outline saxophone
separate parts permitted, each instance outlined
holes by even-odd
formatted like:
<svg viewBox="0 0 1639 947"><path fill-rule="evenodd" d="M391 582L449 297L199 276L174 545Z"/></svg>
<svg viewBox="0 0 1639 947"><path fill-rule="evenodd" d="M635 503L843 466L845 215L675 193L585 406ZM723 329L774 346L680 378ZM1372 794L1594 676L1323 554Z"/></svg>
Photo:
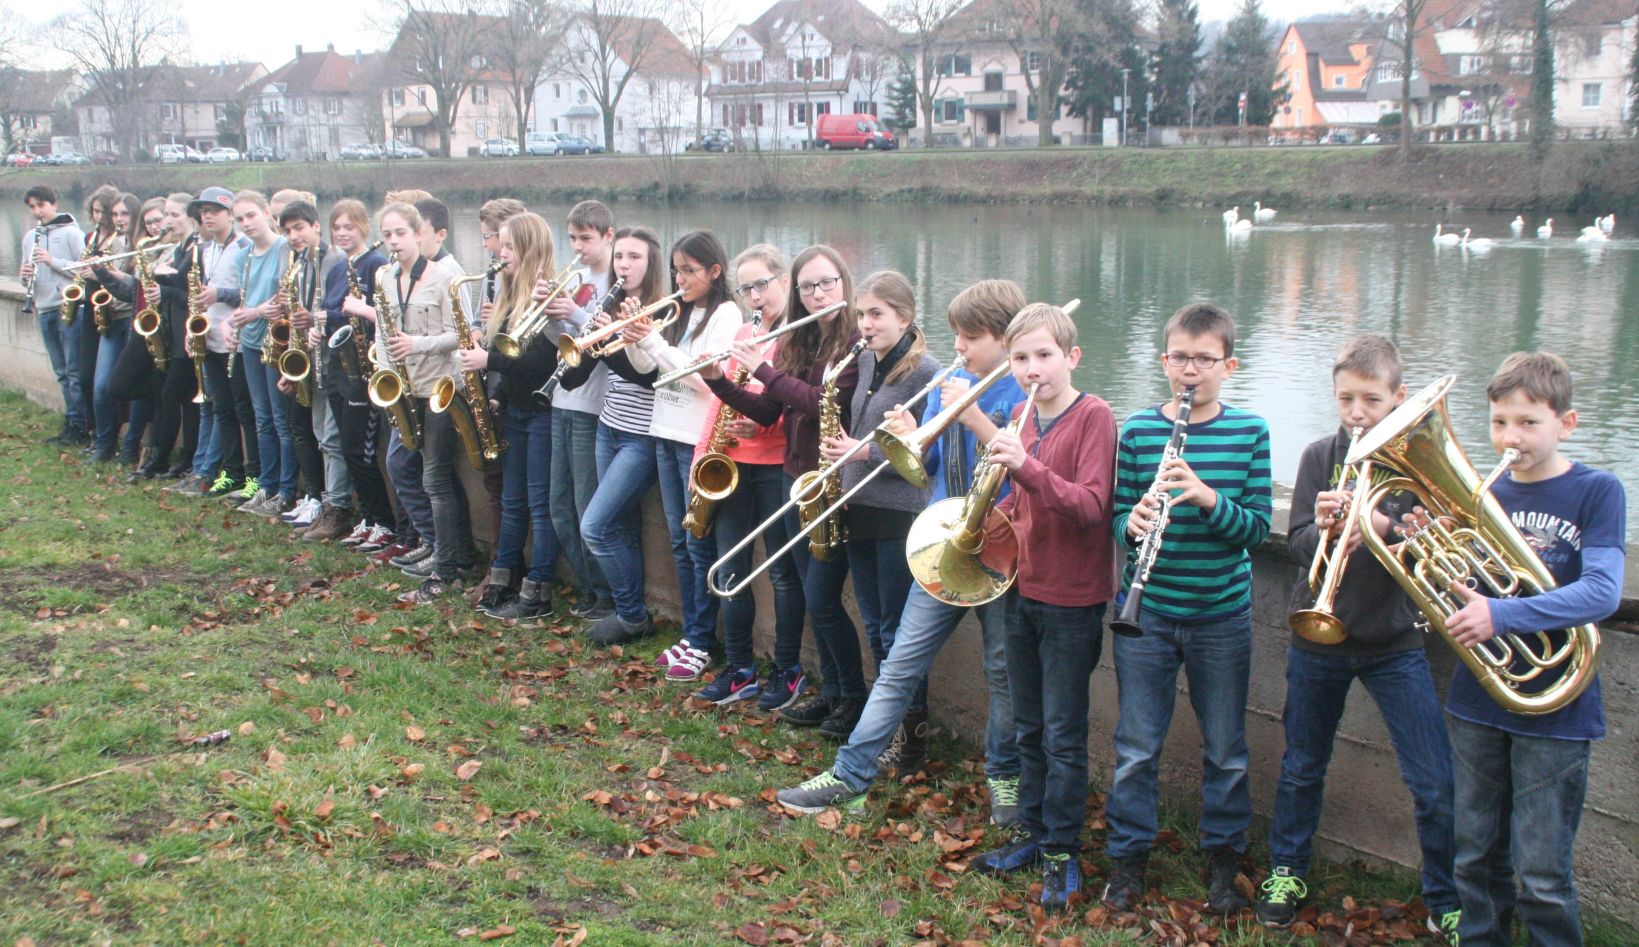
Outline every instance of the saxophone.
<svg viewBox="0 0 1639 947"><path fill-rule="evenodd" d="M270 324L268 338L273 339L275 326L281 323L285 326L284 334L287 347L277 357L278 370L282 378L294 386L296 402L303 407L311 407L314 388L317 386L318 362L308 351L304 332L292 331L288 316L298 307L298 256L293 250L291 261L284 283L285 295L284 311L287 317ZM312 257L311 251L304 265L311 265Z"/></svg>
<svg viewBox="0 0 1639 947"><path fill-rule="evenodd" d="M711 531L716 504L732 495L738 484L739 472L736 462L725 451L739 443L729 432L729 425L743 416L726 403L720 402L706 450L691 466L689 477L690 492L683 527L697 539L703 539ZM742 364L729 379L735 386L744 388L751 373ZM761 325L762 315L760 310L753 312L753 336Z"/></svg>
<svg viewBox="0 0 1639 947"><path fill-rule="evenodd" d="M841 497L842 488L839 472L829 467L806 472L793 483L791 498L797 501L800 524L805 527L821 515ZM839 361L825 372L819 408L819 442L842 434L841 409L837 384L842 373L866 347L867 341L860 338ZM810 534L810 556L821 562L828 562L847 539L847 528L839 516L830 516Z"/></svg>
<svg viewBox="0 0 1639 947"><path fill-rule="evenodd" d="M285 271L279 282L279 291L284 294L280 317L269 321L262 346L261 361L263 365L277 365L283 352L289 347L291 338L290 316L296 295L296 283L299 276L297 251L291 248L286 264ZM247 271L249 258L247 254Z"/></svg>
<svg viewBox="0 0 1639 947"><path fill-rule="evenodd" d="M143 337L154 363L155 370L162 373L168 369L168 340L163 328L163 318L159 311L160 291L158 284L154 281L147 253L140 252L135 256L138 279L142 288L145 305L133 318L133 331ZM141 241L138 245L138 250L143 251L164 239L162 235Z"/></svg>
<svg viewBox="0 0 1639 947"><path fill-rule="evenodd" d="M187 317L185 325L185 337L188 354L193 362L196 376L197 390L192 402L202 404L209 400L206 390L203 366L208 353L207 340L209 321L199 300L202 289L202 243L196 236L187 273Z"/></svg>
<svg viewBox="0 0 1639 947"><path fill-rule="evenodd" d="M368 382L367 389L371 403L384 410L395 427L405 448L412 451L420 449L422 434L419 406L413 398L410 379L404 369L394 361L386 344L387 340L398 333L395 314L386 287L388 280L396 280L397 267L384 265L377 273L375 285L376 311L380 330L377 344L370 350L376 354L377 368Z"/></svg>
<svg viewBox="0 0 1639 947"><path fill-rule="evenodd" d="M98 288L91 294L90 300L92 307L94 324L99 335L107 336L112 329L111 318L109 308L114 300L112 294L106 287L99 284ZM105 249L111 240L102 244Z"/></svg>
<svg viewBox="0 0 1639 947"><path fill-rule="evenodd" d="M75 276L68 286L62 291L61 299L60 318L65 326L72 326L77 316L79 307L86 297L86 284L85 275L87 268L75 268ZM97 251L94 239L88 239L84 245L79 259L82 263L93 258Z"/></svg>
<svg viewBox="0 0 1639 947"><path fill-rule="evenodd" d="M335 349L346 374L362 381L365 377L365 369L370 363L368 332L364 318L350 314L348 324L339 328L329 337L328 348ZM376 241L355 255L346 259L346 270L348 286L347 295L352 298L363 300L364 296L356 265L357 261L383 245L383 241Z"/></svg>
<svg viewBox="0 0 1639 947"><path fill-rule="evenodd" d="M471 465L478 470L494 469L507 445L496 435L496 419L490 405L481 375L475 371L460 372L461 383L458 389L455 376L443 376L435 384L427 407L434 413L452 412L451 420L464 445ZM504 263L492 263L483 273L458 277L452 281L448 290L459 347L464 351L477 347L471 338L472 330L464 309L462 287L468 283L486 280L498 273Z"/></svg>

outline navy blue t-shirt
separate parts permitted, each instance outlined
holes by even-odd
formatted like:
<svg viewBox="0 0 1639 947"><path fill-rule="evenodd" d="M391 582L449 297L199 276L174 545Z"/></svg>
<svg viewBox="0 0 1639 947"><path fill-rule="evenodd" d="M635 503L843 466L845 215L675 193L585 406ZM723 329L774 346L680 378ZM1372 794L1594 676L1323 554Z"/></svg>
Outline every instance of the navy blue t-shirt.
<svg viewBox="0 0 1639 947"><path fill-rule="evenodd" d="M1553 594L1491 602L1492 619L1499 632L1510 631L1529 639L1528 631L1547 630L1556 647L1566 639L1562 628L1607 618L1620 600L1625 544L1625 493L1619 480L1609 473L1574 462L1567 472L1544 481L1520 483L1507 476L1498 481L1492 491L1516 528L1546 565L1559 586ZM1460 719L1523 735L1582 740L1601 739L1606 731L1598 676L1577 699L1553 713L1529 717L1505 710L1488 696L1465 664L1458 663L1448 695L1447 710ZM1525 693L1543 689L1544 683L1528 682L1520 686Z"/></svg>

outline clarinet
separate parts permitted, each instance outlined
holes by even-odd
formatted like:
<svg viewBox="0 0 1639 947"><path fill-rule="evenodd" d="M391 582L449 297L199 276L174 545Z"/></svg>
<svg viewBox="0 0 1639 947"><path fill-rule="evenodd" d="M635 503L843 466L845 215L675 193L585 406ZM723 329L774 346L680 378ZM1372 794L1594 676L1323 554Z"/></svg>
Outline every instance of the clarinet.
<svg viewBox="0 0 1639 947"><path fill-rule="evenodd" d="M1145 499L1152 497L1156 499L1159 511L1155 522L1141 539L1134 561L1134 576L1119 614L1111 623L1113 632L1128 637L1140 637L1139 616L1144 590L1161 547L1163 535L1169 522L1172 499L1161 481L1162 472L1169 461L1180 456L1187 438L1187 431L1196 386L1186 386L1181 394L1173 429L1159 462L1156 476L1145 495Z"/></svg>
<svg viewBox="0 0 1639 947"><path fill-rule="evenodd" d="M38 268L41 264L35 263L27 276L22 278L24 300L22 311L23 315L33 315L36 311L36 304L34 298L34 289ZM42 226L35 227L31 234L31 250L24 262L28 263L32 262L33 251L40 248L42 239L46 236L46 227Z"/></svg>
<svg viewBox="0 0 1639 947"><path fill-rule="evenodd" d="M537 402L544 406L550 406L555 392L561 382L562 377L570 367L568 361L560 359L553 373L533 395ZM611 283L609 290L594 306L591 311L595 313L607 311L624 296L624 278L617 276ZM591 323L590 318L587 323L587 328L583 328L583 334L588 331Z"/></svg>

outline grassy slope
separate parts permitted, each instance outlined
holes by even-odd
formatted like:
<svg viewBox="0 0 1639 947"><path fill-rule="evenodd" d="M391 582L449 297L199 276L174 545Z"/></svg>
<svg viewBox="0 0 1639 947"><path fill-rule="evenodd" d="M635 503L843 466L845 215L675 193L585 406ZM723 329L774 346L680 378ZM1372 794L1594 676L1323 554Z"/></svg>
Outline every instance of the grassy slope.
<svg viewBox="0 0 1639 947"><path fill-rule="evenodd" d="M744 711L720 714L689 706L680 689L655 682L648 664L661 639L624 654L586 649L568 628L479 625L464 608L404 610L393 605L397 574L359 570L355 554L290 542L287 530L155 490L37 445L56 420L13 395L1 395L0 481L7 485L0 528L0 925L0 943L90 943L413 944L515 928L515 943L570 942L581 931L595 944L781 942L782 937L845 945L968 938L1023 944L1036 932L1098 944L1193 927L1202 892L1188 821L1173 815L1151 876L1162 895L1120 927L1092 911L1045 930L1021 903L1022 885L963 875L967 858L999 841L985 825L978 764L952 743L939 748L946 762L927 783L874 793L869 820L836 826L778 815L765 798L828 762L831 749ZM1421 923L1413 908L1397 926L1375 913L1415 894L1413 877L1326 867L1311 879L1320 898L1309 920L1340 933L1352 907L1357 927L1385 937ZM23 798L40 788L161 752L173 755L48 795ZM1215 936L1218 944L1292 943L1247 921ZM178 738L224 728L236 734L223 746L179 752ZM1096 852L1103 839L1095 810L1088 835Z"/></svg>

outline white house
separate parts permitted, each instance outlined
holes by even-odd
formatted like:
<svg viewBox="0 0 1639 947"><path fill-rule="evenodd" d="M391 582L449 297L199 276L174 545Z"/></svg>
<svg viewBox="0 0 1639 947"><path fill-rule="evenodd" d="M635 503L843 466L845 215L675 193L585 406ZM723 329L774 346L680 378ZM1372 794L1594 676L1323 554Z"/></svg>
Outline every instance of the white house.
<svg viewBox="0 0 1639 947"><path fill-rule="evenodd" d="M246 121L249 147L268 147L293 160L319 160L337 157L342 147L351 144L378 141L382 138L382 113L376 88L362 80L378 54L340 55L330 46L323 52L305 52L298 44L294 59L250 87Z"/></svg>
<svg viewBox="0 0 1639 947"><path fill-rule="evenodd" d="M612 40L611 80L615 83L632 74L615 106L613 143L604 141L603 113L590 81L598 74L595 67L598 45L593 28L582 19L566 31L563 60L536 84L529 130L535 135L567 133L604 146L609 151L627 153L678 151L693 137L696 108L696 81L692 58L679 39L657 18L616 18L605 24L606 36Z"/></svg>
<svg viewBox="0 0 1639 947"><path fill-rule="evenodd" d="M1639 3L1634 0L1581 0L1565 12L1571 23L1556 48L1555 120L1560 129L1576 138L1624 134L1632 103L1632 77L1630 73L1635 45L1639 40Z"/></svg>

